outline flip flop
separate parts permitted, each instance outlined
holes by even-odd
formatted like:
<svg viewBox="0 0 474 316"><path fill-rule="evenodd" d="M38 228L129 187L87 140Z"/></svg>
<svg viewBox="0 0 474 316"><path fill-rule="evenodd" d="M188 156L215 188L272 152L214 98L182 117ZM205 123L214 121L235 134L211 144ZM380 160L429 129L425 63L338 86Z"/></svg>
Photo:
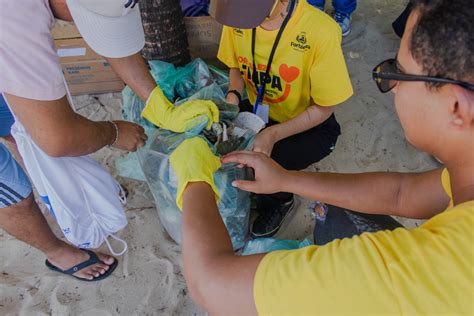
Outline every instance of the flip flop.
<svg viewBox="0 0 474 316"><path fill-rule="evenodd" d="M84 251L90 255L89 259L67 270L63 270L57 267L52 264L46 259L45 264L50 270L71 276L82 281L98 281L106 278L111 275L111 274L115 269L117 267L118 263L117 259L114 258L114 262L110 265L108 270L103 274L90 280L72 275L81 270L97 263L106 264L102 261L101 261L95 253L89 250L80 248L80 250Z"/></svg>

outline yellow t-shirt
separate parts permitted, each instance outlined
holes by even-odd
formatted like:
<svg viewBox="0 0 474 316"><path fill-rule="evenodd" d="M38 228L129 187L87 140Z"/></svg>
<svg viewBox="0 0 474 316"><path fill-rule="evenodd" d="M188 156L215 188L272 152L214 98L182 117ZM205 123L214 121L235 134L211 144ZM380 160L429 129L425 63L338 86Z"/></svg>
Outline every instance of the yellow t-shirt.
<svg viewBox="0 0 474 316"><path fill-rule="evenodd" d="M416 315L474 315L474 201L469 201L452 208L432 218L416 229L409 230L401 228L391 231L382 231L375 233L365 233L357 237L336 240L322 247L313 246L291 251L278 251L266 255L258 267L254 282L254 298L259 315L384 315L393 314ZM444 187L447 188L446 175L442 177Z"/></svg>
<svg viewBox="0 0 474 316"><path fill-rule="evenodd" d="M270 118L276 121L281 122L294 118L312 104L311 97L319 106L334 106L348 99L353 93L341 46L341 29L333 19L319 10L311 6L304 0L299 0L296 8L284 31L276 51L270 70L271 82L266 84L264 103L270 106ZM255 103L257 91L251 79L253 67L251 48L252 30L224 27L218 54L218 58L230 68L239 68L243 77L250 102ZM265 72L269 56L275 40L278 30L269 31L257 26L256 33L255 58L257 71L260 79Z"/></svg>

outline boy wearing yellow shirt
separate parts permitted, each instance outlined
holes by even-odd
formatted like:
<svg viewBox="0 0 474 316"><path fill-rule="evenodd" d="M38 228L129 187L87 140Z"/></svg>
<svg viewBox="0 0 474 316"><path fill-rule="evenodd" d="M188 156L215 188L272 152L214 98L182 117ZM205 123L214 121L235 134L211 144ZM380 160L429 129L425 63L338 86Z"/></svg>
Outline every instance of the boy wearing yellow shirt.
<svg viewBox="0 0 474 316"><path fill-rule="evenodd" d="M301 170L331 154L340 133L340 128L333 113L335 106L347 100L353 92L341 47L341 30L337 23L326 14L311 6L304 0L275 0L267 2L273 6L269 15L260 25L253 29L239 21L220 20L223 24L237 27L224 26L218 54L218 58L230 68L230 82L227 97L227 103L240 104L241 110L254 111L267 123L267 127L257 135L253 150L270 156L286 169L293 170ZM252 238L267 237L274 235L295 206L293 195L284 191L270 195L257 195L257 210L259 214L251 228ZM245 8L245 1L233 1L246 14L259 8ZM241 102L240 97L245 86L250 100ZM231 11L232 4L227 3L225 10L229 10L229 14L233 20L237 13Z"/></svg>
<svg viewBox="0 0 474 316"><path fill-rule="evenodd" d="M336 174L287 171L262 153L248 152L234 153L223 159L223 163L240 163L255 169L255 181L235 181L237 187L257 193L289 192L369 214L383 214L428 219L423 225L414 229L397 228L333 241L323 246L310 246L302 249L241 257L234 255L228 234L217 209L213 192L206 180L195 177L186 187L183 198L183 255L185 275L191 295L205 309L216 315L351 315L413 314L472 315L474 310L474 91L473 10L467 10L471 0L412 0L413 8L396 58L385 61L374 69L373 76L381 92L394 91L395 106L407 139L410 143L445 162L445 168L419 173L392 173Z"/></svg>

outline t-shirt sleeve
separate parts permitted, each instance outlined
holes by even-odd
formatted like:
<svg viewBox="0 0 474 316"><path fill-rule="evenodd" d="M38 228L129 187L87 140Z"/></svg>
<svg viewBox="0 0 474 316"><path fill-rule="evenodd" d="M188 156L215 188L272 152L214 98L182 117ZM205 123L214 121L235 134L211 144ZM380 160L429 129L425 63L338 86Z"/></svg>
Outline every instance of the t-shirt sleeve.
<svg viewBox="0 0 474 316"><path fill-rule="evenodd" d="M310 72L311 88L311 96L315 103L321 106L333 106L341 103L345 101L353 94L353 90L344 58L341 46L341 41L342 37L340 28L335 24L330 24L323 34L318 45Z"/></svg>
<svg viewBox="0 0 474 316"><path fill-rule="evenodd" d="M473 227L462 217L464 229L436 226L431 229L421 227L413 230L399 229L374 233L366 233L356 237L334 241L321 247L311 246L297 250L272 252L266 255L258 266L254 281L254 299L259 315L367 315L408 314L442 314L458 304L459 309L470 308L470 298L465 303L471 284L466 278L472 266L472 256L457 256L457 245L469 244L466 232ZM466 251L469 246L463 246Z"/></svg>
<svg viewBox="0 0 474 316"><path fill-rule="evenodd" d="M0 17L0 91L21 97L37 100L57 100L66 94L64 79L50 30L55 21L49 8L48 1L44 0L23 0L20 6L16 1L3 1Z"/></svg>
<svg viewBox="0 0 474 316"><path fill-rule="evenodd" d="M223 29L220 43L217 58L222 62L229 68L239 68L239 66L233 41L233 28L224 25Z"/></svg>

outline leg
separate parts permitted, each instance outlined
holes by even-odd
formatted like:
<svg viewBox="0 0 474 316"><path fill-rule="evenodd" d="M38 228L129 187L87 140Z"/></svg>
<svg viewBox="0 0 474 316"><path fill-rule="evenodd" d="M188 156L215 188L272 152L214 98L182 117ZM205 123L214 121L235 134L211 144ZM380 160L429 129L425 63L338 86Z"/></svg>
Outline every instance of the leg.
<svg viewBox="0 0 474 316"><path fill-rule="evenodd" d="M88 255L84 252L60 240L53 234L34 199L31 186L27 177L21 168L15 161L4 145L0 143L0 227L14 237L36 248L44 253L50 262L64 270L88 259ZM86 279L91 279L105 273L109 269L109 265L113 263L115 259L111 257L98 254L99 257L105 264L96 264L77 272L75 276Z"/></svg>
<svg viewBox="0 0 474 316"><path fill-rule="evenodd" d="M307 168L310 165L319 161L331 153L340 134L340 127L336 120L334 115L321 124L307 131L290 137L275 144L272 154L272 158L286 169L291 170L299 170ZM281 226L284 220L293 209L295 205L292 194L285 192L281 192L270 195L261 195L257 196L257 209L260 214L255 221L252 227L251 233L253 237L269 237L276 233Z"/></svg>
<svg viewBox="0 0 474 316"><path fill-rule="evenodd" d="M347 36L351 30L350 26L352 19L352 14L355 10L357 5L357 0L333 0L333 4L335 11L334 18L336 22L340 25L342 32L342 36Z"/></svg>
<svg viewBox="0 0 474 316"><path fill-rule="evenodd" d="M324 11L325 1L326 0L308 0L307 2L311 5L319 9Z"/></svg>
<svg viewBox="0 0 474 316"><path fill-rule="evenodd" d="M316 214L316 221L313 234L314 238L314 243L321 246L336 239L349 238L367 232L374 232L382 230L393 230L403 226L391 217L384 215L365 214L352 211L330 205L325 206L320 206L315 210Z"/></svg>
<svg viewBox="0 0 474 316"><path fill-rule="evenodd" d="M336 11L345 14L351 14L356 10L357 4L357 0L333 0L332 3L335 10Z"/></svg>

